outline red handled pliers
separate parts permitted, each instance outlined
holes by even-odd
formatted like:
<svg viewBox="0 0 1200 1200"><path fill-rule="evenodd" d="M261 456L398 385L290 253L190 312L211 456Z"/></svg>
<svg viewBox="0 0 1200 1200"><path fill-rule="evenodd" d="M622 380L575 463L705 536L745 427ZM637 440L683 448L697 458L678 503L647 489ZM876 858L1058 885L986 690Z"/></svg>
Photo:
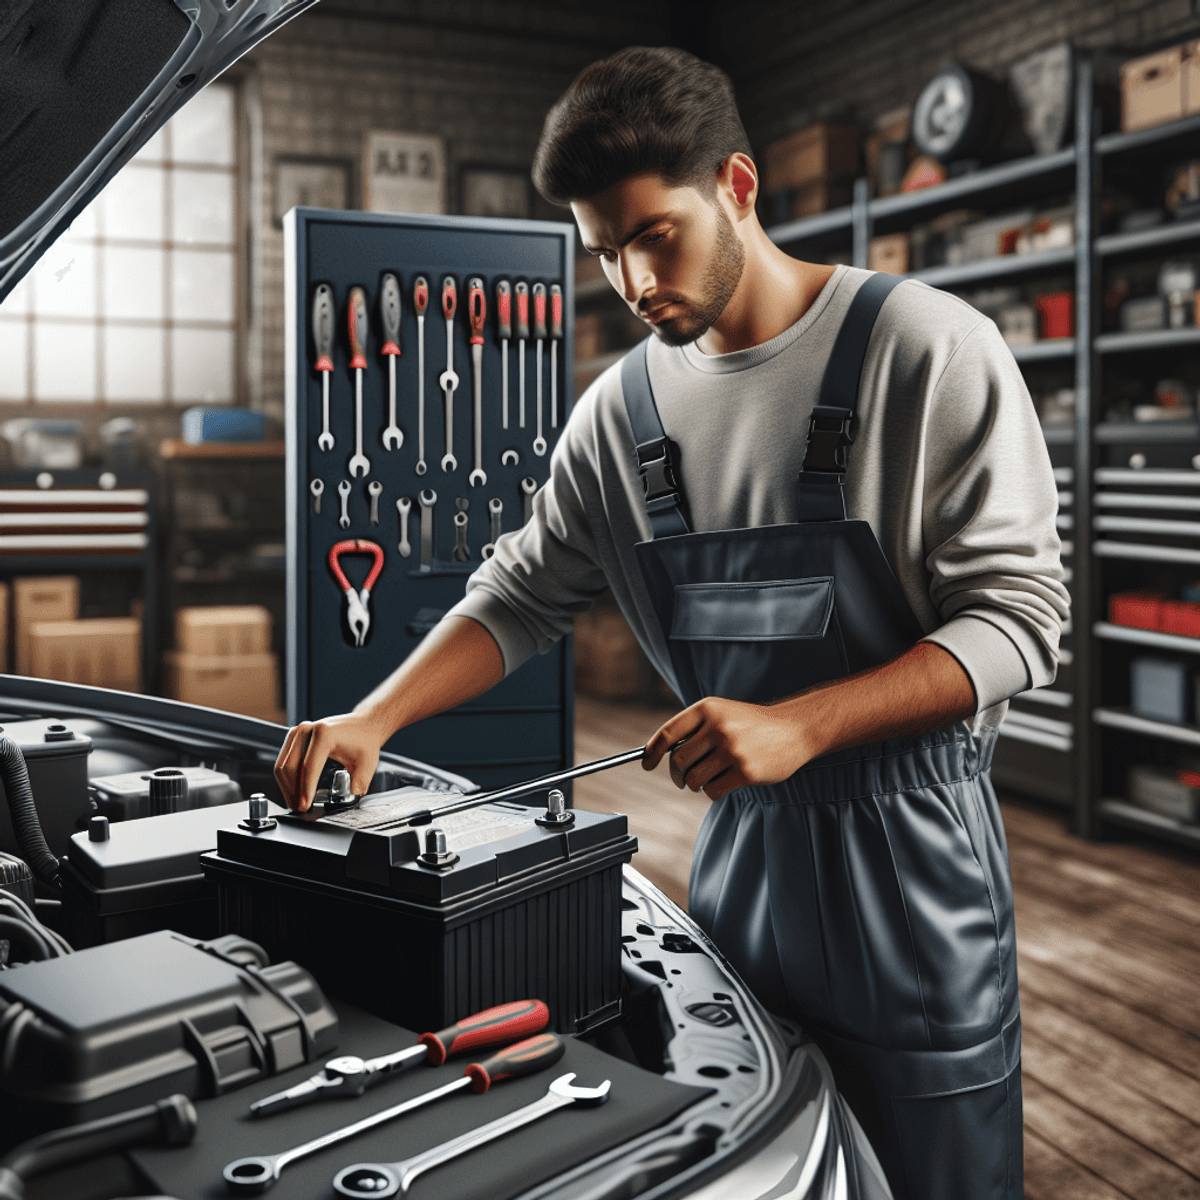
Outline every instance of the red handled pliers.
<svg viewBox="0 0 1200 1200"><path fill-rule="evenodd" d="M363 647L370 625L369 602L371 590L384 565L384 552L381 546L367 539L348 539L332 545L328 555L328 565L347 598L349 627L355 638L355 646ZM356 592L339 565L340 556L347 553L368 553L374 555L374 564L360 592Z"/></svg>

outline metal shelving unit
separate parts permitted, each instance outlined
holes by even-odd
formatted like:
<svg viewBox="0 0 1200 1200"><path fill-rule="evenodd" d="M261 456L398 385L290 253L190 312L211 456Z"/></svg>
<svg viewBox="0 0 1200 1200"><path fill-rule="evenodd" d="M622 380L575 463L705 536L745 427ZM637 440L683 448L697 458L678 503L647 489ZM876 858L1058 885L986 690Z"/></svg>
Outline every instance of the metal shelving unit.
<svg viewBox="0 0 1200 1200"><path fill-rule="evenodd" d="M1076 235L1073 247L922 270L912 276L935 287L952 288L1067 270L1074 274L1076 337L1011 347L1023 369L1074 369L1075 423L1043 427L1060 490L1060 506L1072 512L1059 526L1102 536L1074 536L1062 545L1072 597L1072 634L1065 635L1057 686L1020 697L1002 731L1023 746L1022 755L1045 755L1008 783L1070 807L1076 833L1096 837L1107 823L1200 848L1200 828L1138 809L1105 788L1100 728L1134 738L1200 748L1200 729L1149 721L1104 700L1103 648L1141 646L1200 655L1200 640L1112 625L1104 619L1106 572L1200 565L1198 521L1157 519L1172 510L1186 516L1200 509L1200 497L1146 494L1146 487L1200 488L1200 469L1189 471L1186 457L1173 470L1139 470L1111 465L1122 446L1195 454L1200 465L1200 422L1191 420L1154 423L1102 421L1098 396L1106 364L1116 361L1139 365L1138 355L1200 353L1200 327L1133 333L1101 331L1103 268L1114 261L1194 250L1200 243L1200 220L1164 224L1132 233L1099 234L1099 196L1106 175L1137 175L1141 158L1153 158L1151 177L1172 157L1194 157L1200 140L1200 115L1134 133L1101 133L1090 62L1082 61L1077 76L1074 147L980 170L919 192L869 199L865 179L856 184L853 203L830 213L769 228L768 233L780 246L810 254L839 237L850 241L853 264L865 267L870 239L965 205L998 211L1073 190L1076 198ZM1056 791L1046 786L1039 764L1049 761L1065 768L1066 783ZM1135 517L1113 514L1113 508L1141 513ZM1124 492L1103 491L1114 484Z"/></svg>

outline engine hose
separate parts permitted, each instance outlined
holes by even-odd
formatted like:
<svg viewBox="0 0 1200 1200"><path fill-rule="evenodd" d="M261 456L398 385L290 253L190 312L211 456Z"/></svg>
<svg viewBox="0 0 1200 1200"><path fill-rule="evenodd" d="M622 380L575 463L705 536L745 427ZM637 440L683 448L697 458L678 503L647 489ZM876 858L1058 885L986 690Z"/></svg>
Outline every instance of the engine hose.
<svg viewBox="0 0 1200 1200"><path fill-rule="evenodd" d="M22 854L36 878L46 884L57 888L59 884L59 864L47 843L39 820L24 758L18 745L10 737L0 737L0 780L6 793L13 829Z"/></svg>
<svg viewBox="0 0 1200 1200"><path fill-rule="evenodd" d="M16 917L0 914L0 938L9 940L15 950L19 947L26 959L33 961L43 961L60 956L56 948L52 948L33 925Z"/></svg>

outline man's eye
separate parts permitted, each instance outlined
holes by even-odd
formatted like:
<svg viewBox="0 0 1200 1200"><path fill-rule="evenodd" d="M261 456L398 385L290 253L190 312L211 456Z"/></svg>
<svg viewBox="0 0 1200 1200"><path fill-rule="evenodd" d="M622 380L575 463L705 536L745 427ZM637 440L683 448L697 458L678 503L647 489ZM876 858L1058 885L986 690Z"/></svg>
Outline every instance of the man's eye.
<svg viewBox="0 0 1200 1200"><path fill-rule="evenodd" d="M661 241L666 237L665 233L645 234L642 239L643 244L655 244Z"/></svg>

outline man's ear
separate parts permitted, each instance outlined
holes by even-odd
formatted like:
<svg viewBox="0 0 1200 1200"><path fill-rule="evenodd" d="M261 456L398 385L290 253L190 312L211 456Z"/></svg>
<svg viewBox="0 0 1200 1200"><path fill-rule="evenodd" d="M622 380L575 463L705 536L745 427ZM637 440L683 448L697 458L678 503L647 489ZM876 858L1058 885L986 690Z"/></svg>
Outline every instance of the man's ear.
<svg viewBox="0 0 1200 1200"><path fill-rule="evenodd" d="M749 156L741 152L734 152L722 163L718 177L729 188L740 215L753 212L758 193L759 182L756 168Z"/></svg>

